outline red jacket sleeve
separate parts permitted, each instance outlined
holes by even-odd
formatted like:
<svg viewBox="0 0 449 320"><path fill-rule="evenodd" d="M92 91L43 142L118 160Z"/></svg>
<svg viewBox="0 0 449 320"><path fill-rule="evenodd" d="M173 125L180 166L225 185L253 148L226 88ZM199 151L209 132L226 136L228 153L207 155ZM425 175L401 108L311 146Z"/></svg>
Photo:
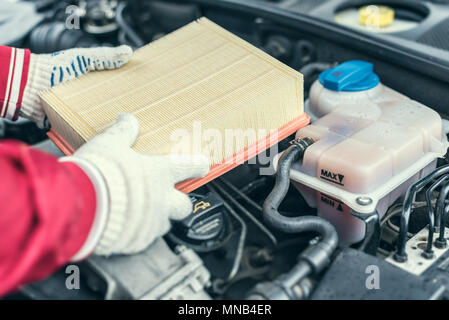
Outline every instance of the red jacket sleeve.
<svg viewBox="0 0 449 320"><path fill-rule="evenodd" d="M93 222L96 208L95 190L90 180L80 168L72 163L59 163L55 157L18 142L7 141L0 144L0 297L24 284L41 279L49 275L72 258L82 246L88 235Z"/></svg>
<svg viewBox="0 0 449 320"><path fill-rule="evenodd" d="M20 107L22 103L23 95L28 78L30 55L30 51L25 49L20 49L2 46L0 46L0 117L8 118L14 120L18 119Z"/></svg>

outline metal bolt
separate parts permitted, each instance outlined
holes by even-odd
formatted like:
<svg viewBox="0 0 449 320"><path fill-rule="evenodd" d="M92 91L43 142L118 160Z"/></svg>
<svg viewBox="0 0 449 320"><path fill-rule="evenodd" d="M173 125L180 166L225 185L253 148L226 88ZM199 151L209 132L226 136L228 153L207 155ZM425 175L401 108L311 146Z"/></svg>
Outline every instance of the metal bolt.
<svg viewBox="0 0 449 320"><path fill-rule="evenodd" d="M361 196L356 198L356 202L360 205L366 206L372 204L373 200L371 198L363 196Z"/></svg>

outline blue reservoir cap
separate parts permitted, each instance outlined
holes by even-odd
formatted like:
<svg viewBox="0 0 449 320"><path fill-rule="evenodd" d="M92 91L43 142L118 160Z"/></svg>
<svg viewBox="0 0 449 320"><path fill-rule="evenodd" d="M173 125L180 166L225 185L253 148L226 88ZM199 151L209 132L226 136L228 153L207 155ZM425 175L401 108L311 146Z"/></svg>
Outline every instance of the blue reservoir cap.
<svg viewBox="0 0 449 320"><path fill-rule="evenodd" d="M319 81L327 89L335 91L345 91L354 92L367 90L373 88L378 85L380 81L378 76L373 72L373 64L364 61L356 60L352 60L343 63L334 68L326 70L319 75Z"/></svg>

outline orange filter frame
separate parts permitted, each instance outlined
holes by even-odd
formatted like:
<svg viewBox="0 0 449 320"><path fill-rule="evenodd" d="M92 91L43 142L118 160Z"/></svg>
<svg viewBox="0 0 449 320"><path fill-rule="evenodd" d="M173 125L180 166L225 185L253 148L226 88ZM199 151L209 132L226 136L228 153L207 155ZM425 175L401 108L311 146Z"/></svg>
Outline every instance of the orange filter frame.
<svg viewBox="0 0 449 320"><path fill-rule="evenodd" d="M219 164L212 166L208 174L202 178L191 179L178 183L175 188L184 193L189 193L229 171L241 164L256 156L260 153L270 148L275 144L309 124L310 118L305 112L301 116L288 123L276 131L267 136L256 143L237 153L228 159ZM72 155L75 151L62 137L58 132L52 129L46 134L65 155Z"/></svg>

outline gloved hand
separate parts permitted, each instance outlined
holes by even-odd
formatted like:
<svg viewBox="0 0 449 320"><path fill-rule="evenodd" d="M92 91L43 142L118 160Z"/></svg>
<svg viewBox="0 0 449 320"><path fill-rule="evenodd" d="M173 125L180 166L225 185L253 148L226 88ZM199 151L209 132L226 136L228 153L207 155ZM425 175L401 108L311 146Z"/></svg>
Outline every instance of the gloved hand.
<svg viewBox="0 0 449 320"><path fill-rule="evenodd" d="M72 49L58 52L51 54L31 54L27 85L25 88L20 115L36 122L39 127L45 127L44 119L45 117L44 111L40 104L39 94L54 86L77 78L91 71L96 71L119 68L128 62L133 53L132 49L128 46L122 46L114 48L102 47L98 48L78 49Z"/></svg>
<svg viewBox="0 0 449 320"><path fill-rule="evenodd" d="M94 223L97 231L90 231L97 234L89 235L88 242L77 256L81 258L90 253L95 246L94 252L101 255L120 254L132 254L143 250L158 237L166 233L170 227L170 219L183 219L192 212L192 204L188 196L174 188L175 184L189 178L201 177L207 174L209 168L208 159L202 155L142 155L130 149L139 134L139 124L135 117L128 115L121 115L116 123L108 129L85 144L71 157L66 158L61 161L72 161L84 170L93 182L97 192L97 206L103 207L96 210L103 222Z"/></svg>

